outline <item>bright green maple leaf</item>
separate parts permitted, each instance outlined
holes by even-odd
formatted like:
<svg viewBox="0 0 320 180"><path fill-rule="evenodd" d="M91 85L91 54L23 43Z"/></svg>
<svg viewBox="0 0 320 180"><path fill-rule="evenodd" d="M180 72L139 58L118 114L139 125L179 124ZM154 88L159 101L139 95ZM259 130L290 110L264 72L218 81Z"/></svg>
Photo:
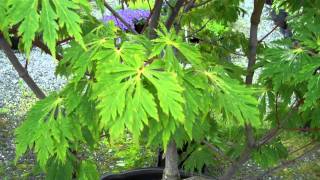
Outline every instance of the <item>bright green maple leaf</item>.
<svg viewBox="0 0 320 180"><path fill-rule="evenodd" d="M73 2L68 0L53 0L53 4L55 5L57 16L58 14L59 20L59 24L61 27L65 26L68 32L72 37L73 35L75 39L85 50L85 45L83 41L82 34L81 36L82 31L80 25L82 22L81 18L80 17L75 11L76 10L80 7Z"/></svg>
<svg viewBox="0 0 320 180"><path fill-rule="evenodd" d="M31 2L30 0L30 4L28 6L29 8L24 10L24 18L22 22L19 27L18 31L21 36L22 34L22 41L24 45L24 50L28 58L30 54L30 50L32 46L32 43L39 28L39 15L37 11L38 5L38 1L35 1ZM23 9L19 9L20 12Z"/></svg>
<svg viewBox="0 0 320 180"><path fill-rule="evenodd" d="M94 163L94 162L88 160L86 161L82 161L80 165L80 169L78 179L81 180L89 180L100 179L99 174L97 170L97 168L95 164Z"/></svg>
<svg viewBox="0 0 320 180"><path fill-rule="evenodd" d="M56 23L57 16L55 12L51 6L49 0L42 0L42 10L40 18L40 23L43 30L43 39L44 41L48 46L53 57L55 58L56 53L56 40L58 39L58 35L57 32L59 28L57 22Z"/></svg>
<svg viewBox="0 0 320 180"><path fill-rule="evenodd" d="M77 127L77 124L73 124L69 118L65 118L65 116L61 108L63 101L57 94L53 94L45 99L40 101L32 108L28 114L26 121L16 130L16 140L17 144L16 153L16 160L21 157L21 155L25 153L28 148L32 149L33 147L37 155L37 160L42 168L45 168L47 162L52 156L56 155L57 159L62 163L65 163L68 149L69 147L69 140L75 140L76 136L81 139L81 134L77 133L79 131L79 127Z"/></svg>
<svg viewBox="0 0 320 180"><path fill-rule="evenodd" d="M182 95L182 93L184 89L180 86L175 73L169 72L160 72L149 67L147 67L143 73L144 76L154 85L157 90L157 95L159 99L160 105L162 109L165 114L173 116L174 118L175 119L183 123L185 119L185 116L183 110L183 105L185 101Z"/></svg>
<svg viewBox="0 0 320 180"><path fill-rule="evenodd" d="M236 120L236 123L244 124L245 123L251 123L252 125L257 127L261 125L259 116L258 103L258 99L253 95L257 92L255 90L240 84L239 82L229 77L223 69L217 66L213 71L205 73L212 84L213 106L216 108L217 112L222 112L227 121L232 119Z"/></svg>
<svg viewBox="0 0 320 180"><path fill-rule="evenodd" d="M319 94L320 88L320 77L319 75L315 75L313 78L312 76L308 82L308 87L307 85L308 90L305 95L305 100L303 105L303 109L306 110L307 108L311 108L317 104L320 98L320 92Z"/></svg>
<svg viewBox="0 0 320 180"><path fill-rule="evenodd" d="M134 132L134 135L138 136L143 127L143 123L148 125L148 116L158 120L156 105L153 95L144 87L141 78L142 73L140 68L116 62L110 62L102 61L97 71L97 82L94 86L94 93L99 102L97 107L100 109L100 114L102 118L103 127L110 128L110 132L113 137L117 137L124 129L124 127L128 127L130 131Z"/></svg>

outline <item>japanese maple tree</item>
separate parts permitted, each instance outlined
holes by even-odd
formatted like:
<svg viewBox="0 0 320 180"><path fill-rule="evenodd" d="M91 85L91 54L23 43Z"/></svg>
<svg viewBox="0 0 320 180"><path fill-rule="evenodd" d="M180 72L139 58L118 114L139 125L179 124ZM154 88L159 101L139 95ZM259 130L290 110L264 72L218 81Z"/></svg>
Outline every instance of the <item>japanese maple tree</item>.
<svg viewBox="0 0 320 180"><path fill-rule="evenodd" d="M259 165L267 169L266 173L257 177L267 175L282 167L288 157L288 149L283 145L280 133L290 131L297 133L305 130L318 142L319 133L315 129L320 127L319 118L320 78L319 74L320 24L320 1L314 0L297 1L293 0L274 1L274 7L285 8L290 14L289 24L294 31L292 39L286 39L271 43L265 43L257 38L258 28L265 0L255 0L251 19L249 39L232 26L244 11L240 6L241 0L220 1L216 0L155 0L150 6L150 14L142 33L138 34L134 28L105 1L101 0L90 2L85 0L0 0L0 45L19 74L40 99L30 110L26 119L16 131L16 161L29 150L35 151L38 163L48 179L100 179L96 166L89 156L77 156L85 146L93 150L104 136L113 141L127 133L131 134L135 141L147 141L149 146L161 146L166 152L166 166L163 176L164 180L179 179L178 160L177 149L187 144L189 153L184 165L187 171L200 170L205 165L222 166L226 169L219 179L231 179L247 160L252 159ZM27 73L10 48L10 40L12 36L20 37L20 51L28 57L33 46L37 46L60 62L56 70L57 74L67 78L68 82L62 90L46 96ZM105 23L92 15L94 3L102 12L109 11L119 23ZM233 55L238 53L239 48L248 61L248 66L245 68L235 65ZM127 28L121 29L113 24L120 23ZM254 79L257 70L262 73ZM60 45L67 42L67 46Z"/></svg>

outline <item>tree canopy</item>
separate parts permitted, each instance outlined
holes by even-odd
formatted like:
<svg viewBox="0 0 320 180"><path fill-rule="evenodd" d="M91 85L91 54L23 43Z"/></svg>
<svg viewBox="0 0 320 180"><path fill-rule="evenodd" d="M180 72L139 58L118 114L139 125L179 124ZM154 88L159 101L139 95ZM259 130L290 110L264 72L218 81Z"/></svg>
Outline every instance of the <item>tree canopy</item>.
<svg viewBox="0 0 320 180"><path fill-rule="evenodd" d="M15 59L9 47L11 36L20 37L19 49L28 58L33 46L38 46L59 62L56 73L67 78L68 82L62 90L51 94L36 103L29 112L26 119L16 131L16 161L31 149L36 155L38 163L48 179L100 179L96 167L90 155L78 156L85 149L94 150L104 136L113 141L128 133L138 142L145 141L150 146L160 146L166 150L172 148L172 141L179 149L187 143L190 154L183 165L187 171L201 170L204 165L223 165L225 171L220 178L229 179L234 176L241 166L250 159L262 167L271 170L289 159L289 149L284 146L282 133L289 132L295 134L303 133L317 142L319 137L320 100L320 30L320 1L314 0L297 1L293 0L274 0L273 9L285 9L290 15L285 19L292 30L294 36L268 43L258 39L257 33L265 0L253 0L254 8L251 16L250 35L246 36L237 30L234 24L244 11L240 6L241 0L220 1L216 0L156 0L150 4L150 13L141 32L137 32L107 1L65 0L0 0L0 46L14 65ZM102 12L110 11L113 18L127 28L119 28L116 22L104 22L92 15L97 8ZM235 64L233 58L239 50L248 61L248 67L242 67ZM20 77L26 71L16 64ZM35 86L34 82L26 80L29 86ZM126 0L132 4L136 1Z"/></svg>

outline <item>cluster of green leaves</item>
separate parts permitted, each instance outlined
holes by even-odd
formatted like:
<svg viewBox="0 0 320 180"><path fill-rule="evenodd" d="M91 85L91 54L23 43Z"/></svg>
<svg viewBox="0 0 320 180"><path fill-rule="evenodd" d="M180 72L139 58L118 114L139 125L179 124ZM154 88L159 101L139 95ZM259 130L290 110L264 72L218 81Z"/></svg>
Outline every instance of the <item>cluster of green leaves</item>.
<svg viewBox="0 0 320 180"><path fill-rule="evenodd" d="M32 46L32 42L36 39L42 40L48 47L53 57L55 57L56 49L56 42L61 39L68 37L71 37L85 49L81 25L83 24L84 20L81 14L90 15L92 8L89 1L81 0L28 0L24 1L16 0L2 0L0 3L0 13L1 17L0 24L0 30L9 41L9 36L12 36L11 32L18 32L14 35L22 36L22 41L19 45L28 57ZM103 4L103 0L96 0L96 2L102 10Z"/></svg>
<svg viewBox="0 0 320 180"><path fill-rule="evenodd" d="M304 100L298 113L294 113L291 121L286 125L291 128L299 128L304 126L304 124L309 123L312 128L318 128L319 119L316 117L319 113L319 101L320 97L318 91L320 86L319 82L320 78L318 70L320 66L319 47L319 33L315 29L320 28L319 21L320 14L313 7L319 2L311 1L300 2L287 1L280 3L280 7L284 7L296 17L289 22L289 26L294 30L294 39L279 41L264 51L262 61L263 59L264 69L261 76L261 81L269 89L268 91L278 96L272 99L278 99L278 109L279 113L287 110L288 105L291 105L293 99L297 99ZM298 16L294 14L298 13L304 14ZM274 120L276 118L268 118Z"/></svg>
<svg viewBox="0 0 320 180"><path fill-rule="evenodd" d="M72 36L72 41L62 50L63 58L59 63L57 74L68 78L68 83L64 89L38 102L29 112L26 121L16 130L17 160L28 150L33 150L37 156L37 161L49 179L71 179L74 174L81 179L98 179L98 173L90 155L79 155L83 149L94 151L103 136L113 142L130 132L135 142L143 141L152 146L160 145L165 149L170 141L174 139L179 148L189 142L185 166L187 170L201 169L204 164L214 165L210 157L223 161L220 156L202 144L203 140L213 144L232 159L238 156L244 147L244 124L251 124L258 137L267 129L278 125L278 121L287 117L289 111L291 116L286 128L299 127L310 121L310 127L318 127L320 89L319 72L319 58L320 36L317 30L319 26L319 11L313 8L312 3L319 3L312 0L300 2L288 0L281 3L293 14L301 11L304 15L298 17L294 35L300 46L292 48L292 42L284 41L259 47L259 65L264 67L256 88L247 87L241 82L244 71L233 63L226 60L240 47L245 54L247 50L247 41L245 36L229 28L243 11L239 6L240 0L222 1L211 1L181 16L181 26L187 26L200 41L197 45L188 43L190 39L182 38L181 34L161 26L157 30L157 38L152 40L145 35L133 35L121 32L111 24L102 24L91 15L91 4L86 0L29 0L25 1L13 0L0 0L0 16L6 18L0 18L0 30L7 38L12 35L12 30L17 30L18 35L22 37L22 47L28 57L33 40L40 39L47 45L54 56L57 50L56 41ZM262 147L254 152L253 159L263 167L270 167L287 157L287 150L277 138L270 145ZM293 112L290 108L303 98L302 108ZM102 9L103 1L99 0L96 4ZM196 3L203 3L205 0L197 0Z"/></svg>
<svg viewBox="0 0 320 180"><path fill-rule="evenodd" d="M280 1L274 1L274 6L278 8L285 8L293 18L289 17L289 27L293 29L294 35L293 39L282 40L268 44L260 44L258 48L258 63L255 68L261 68L262 72L256 85L263 90L256 93L259 98L259 103L260 117L251 122L259 121L264 125L254 128L259 138L267 129L279 126L279 121L284 121L282 125L284 129L288 129L311 128L319 128L319 66L319 34L317 30L319 27L319 12L315 7L319 2L311 0L307 1ZM237 67L232 63L221 61L226 59L239 48L245 53L247 52L247 41L245 37L235 31L236 29L227 29L222 27L230 27L234 17L236 18L238 14L224 13L220 19L214 18L222 15L217 11L201 11L206 8L212 9L218 6L217 3L207 4L202 8L189 12L187 16L184 16L183 22L190 28L191 34L200 41L198 45L202 53L212 57L208 62L221 65L226 69L229 76L239 79L240 75L246 75L241 68ZM254 161L263 167L268 167L276 165L280 159L284 159L288 157L286 148L281 145L283 139L277 138L269 145L261 148L255 152L253 157ZM221 150L222 149L233 158L238 156L243 147L243 140L235 142L233 137L243 137L243 128L234 129L231 125L222 127L218 125L220 130L218 136L226 136L225 140L231 144L236 144L239 146L233 148L227 147L215 142ZM227 102L224 99L213 106L218 107L225 102L229 104L237 101ZM308 132L313 138L318 137L318 131ZM232 6L236 4L231 3L225 6ZM201 32L192 34L202 28ZM296 112L296 106L301 106ZM223 112L223 109L219 109L218 112ZM224 116L219 117L223 120ZM233 9L232 12L238 12ZM245 109L250 109L250 106Z"/></svg>
<svg viewBox="0 0 320 180"><path fill-rule="evenodd" d="M279 9L284 8L289 14L289 26L292 30L294 36L290 39L284 39L276 41L271 44L264 44L260 50L261 54L259 58L259 67L262 67L262 72L259 78L258 83L264 87L264 90L260 97L260 104L261 118L266 127L274 128L281 126L283 129L293 133L300 133L299 129L306 129L307 133L303 134L317 139L319 136L319 131L308 131L307 128L319 128L319 92L319 74L317 70L320 66L318 44L319 32L314 30L320 27L318 10L314 7L320 2L311 0L303 1L293 1L289 0L283 1L274 1L274 6ZM263 167L270 167L279 164L279 159L288 158L288 150L282 144L286 138L278 138L270 144L258 150L254 155L254 160Z"/></svg>
<svg viewBox="0 0 320 180"><path fill-rule="evenodd" d="M81 38L83 43L73 42L64 51L64 58L59 64L57 73L69 77L69 83L62 92L52 95L36 104L29 113L27 120L17 129L17 159L29 149L33 149L37 155L37 159L42 168L47 171L49 177L55 177L60 170L77 173L85 177L94 175L96 170L89 170L85 168L95 169L90 161L82 160L79 166L75 152L79 150L81 144L87 144L89 148L94 149L96 143L104 133L112 140L116 140L127 132L130 132L136 141L144 139L148 141L150 145L160 144L165 148L170 140L174 139L180 147L187 141L195 140L199 142L207 136L212 126L210 119L217 117L226 124L237 126L249 123L259 126L257 104L257 100L254 95L256 92L232 79L221 66L212 64L207 66L203 62L204 58L198 48L185 42L174 32L167 31L164 27L158 31L158 38L151 41L143 36L122 36L120 45L116 40L117 36L115 29L112 25L105 26L104 25L82 31L87 33Z"/></svg>

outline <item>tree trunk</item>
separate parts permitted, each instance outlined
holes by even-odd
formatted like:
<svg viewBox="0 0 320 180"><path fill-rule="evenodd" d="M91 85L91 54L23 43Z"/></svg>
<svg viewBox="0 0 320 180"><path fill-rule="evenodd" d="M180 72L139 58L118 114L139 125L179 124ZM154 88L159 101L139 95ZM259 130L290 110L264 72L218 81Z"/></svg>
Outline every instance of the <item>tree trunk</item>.
<svg viewBox="0 0 320 180"><path fill-rule="evenodd" d="M228 180L232 179L232 178L243 164L249 160L253 149L249 147L247 147L242 153L239 157L239 159L230 165L230 166L226 171L223 176L220 177L219 180Z"/></svg>
<svg viewBox="0 0 320 180"><path fill-rule="evenodd" d="M156 38L157 35L156 34L155 30L157 27L159 23L161 10L162 8L163 0L156 0L156 1L153 8L152 15L150 19L149 29L150 27L149 35L150 39L152 39Z"/></svg>
<svg viewBox="0 0 320 180"><path fill-rule="evenodd" d="M246 79L245 81L247 85L251 85L253 81L254 71L254 67L256 63L257 48L258 42L257 36L258 30L258 25L259 25L262 12L264 6L265 0L254 0L254 8L251 17L250 35L249 42L248 62ZM254 138L253 131L251 124L246 124L245 127L247 142L245 149L243 150L238 159L231 164L224 173L219 179L222 180L228 180L232 178L243 164L247 162L251 157L251 155L253 151L257 146Z"/></svg>
<svg viewBox="0 0 320 180"><path fill-rule="evenodd" d="M250 34L249 45L248 64L247 69L246 84L252 84L253 80L254 72L254 66L256 62L257 49L258 41L257 37L258 29L258 25L259 25L262 12L264 5L265 0L254 0L254 8L253 12L251 16L251 21Z"/></svg>
<svg viewBox="0 0 320 180"><path fill-rule="evenodd" d="M165 162L165 167L162 180L179 180L180 178L180 176L178 166L178 155L176 145L176 144L173 139L169 144L166 151Z"/></svg>
<svg viewBox="0 0 320 180"><path fill-rule="evenodd" d="M176 4L172 10L171 14L170 15L166 21L165 25L168 30L170 29L174 22L174 21L179 13L179 12L181 8L184 4L185 0L177 0Z"/></svg>

